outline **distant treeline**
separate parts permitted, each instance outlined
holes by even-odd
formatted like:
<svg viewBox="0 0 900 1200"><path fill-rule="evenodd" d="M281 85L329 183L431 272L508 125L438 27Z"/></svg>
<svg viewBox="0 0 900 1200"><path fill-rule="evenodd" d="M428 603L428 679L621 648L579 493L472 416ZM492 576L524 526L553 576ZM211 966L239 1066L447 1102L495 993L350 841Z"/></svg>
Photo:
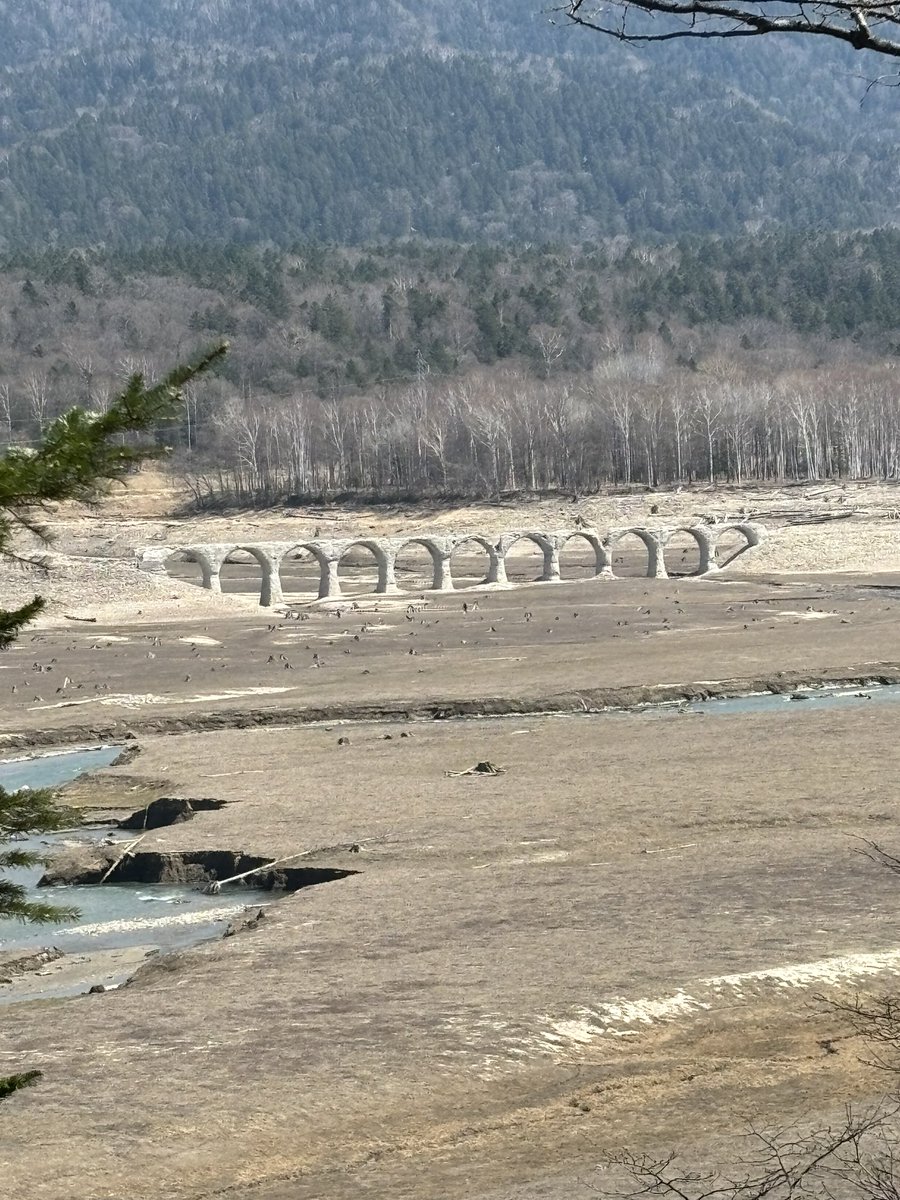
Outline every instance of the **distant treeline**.
<svg viewBox="0 0 900 1200"><path fill-rule="evenodd" d="M183 421L161 433L206 501L268 502L286 494L338 489L489 494L513 488L591 489L609 481L654 483L689 478L896 474L900 448L896 375L900 346L900 231L880 230L865 234L770 234L738 239L690 239L650 248L625 240L518 247L406 241L351 248L301 244L286 252L232 247L173 247L110 253L50 250L0 261L0 439L28 442L58 412L75 402L101 408L129 371L154 374L208 342L227 337L233 348L218 377L188 396Z"/></svg>

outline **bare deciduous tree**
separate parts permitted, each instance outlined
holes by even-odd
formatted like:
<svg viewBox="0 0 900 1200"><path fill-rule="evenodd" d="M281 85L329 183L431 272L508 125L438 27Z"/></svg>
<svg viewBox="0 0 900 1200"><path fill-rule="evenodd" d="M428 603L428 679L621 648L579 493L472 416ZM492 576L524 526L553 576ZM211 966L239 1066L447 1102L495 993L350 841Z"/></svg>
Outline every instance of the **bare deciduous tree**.
<svg viewBox="0 0 900 1200"><path fill-rule="evenodd" d="M774 34L792 34L824 38L843 43L857 50L866 50L890 57L900 57L900 5L873 0L833 0L829 2L808 3L779 0L759 0L755 3L745 3L740 0L603 0L570 0L552 10L569 23L629 43L663 42L681 39L732 39ZM664 18L656 24L645 18Z"/></svg>
<svg viewBox="0 0 900 1200"><path fill-rule="evenodd" d="M750 1124L747 1153L730 1170L702 1170L685 1165L675 1153L657 1157L624 1151L609 1157L603 1165L616 1182L608 1186L586 1181L589 1191L617 1200L633 1200L649 1196L678 1200L791 1200L799 1195L814 1200L898 1200L900 1185L896 1171L898 1106L887 1102L860 1113L848 1106L839 1120L823 1125L805 1127L791 1126L772 1132Z"/></svg>

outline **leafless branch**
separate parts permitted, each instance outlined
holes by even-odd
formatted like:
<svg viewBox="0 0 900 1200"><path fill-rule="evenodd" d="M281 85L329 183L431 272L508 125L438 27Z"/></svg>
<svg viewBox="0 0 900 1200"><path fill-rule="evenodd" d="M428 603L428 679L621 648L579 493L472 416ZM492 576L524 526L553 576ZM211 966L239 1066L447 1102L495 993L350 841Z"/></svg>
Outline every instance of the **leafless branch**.
<svg viewBox="0 0 900 1200"><path fill-rule="evenodd" d="M664 42L681 39L723 39L778 34L817 35L847 44L856 50L866 50L892 57L900 57L900 5L866 0L853 3L841 0L825 3L785 3L780 0L761 0L753 5L729 0L609 0L601 4L589 4L584 0L570 0L550 10L571 24L629 43ZM672 18L659 29L650 29L646 23L629 27L628 18L634 14L642 14L650 18Z"/></svg>
<svg viewBox="0 0 900 1200"><path fill-rule="evenodd" d="M862 844L855 848L857 852L868 858L877 865L884 867L900 875L900 858L886 851L875 842L862 836L855 839Z"/></svg>
<svg viewBox="0 0 900 1200"><path fill-rule="evenodd" d="M601 1166L624 1178L624 1187L613 1190L585 1181L589 1190L619 1200L636 1200L649 1196L680 1200L788 1200L802 1194L829 1200L852 1196L870 1200L899 1200L893 1169L899 1153L896 1132L897 1105L888 1105L858 1113L848 1106L841 1120L833 1124L805 1129L795 1125L773 1132L749 1126L750 1145L744 1158L730 1171L699 1171L685 1167L674 1152L659 1158L623 1151L608 1158Z"/></svg>

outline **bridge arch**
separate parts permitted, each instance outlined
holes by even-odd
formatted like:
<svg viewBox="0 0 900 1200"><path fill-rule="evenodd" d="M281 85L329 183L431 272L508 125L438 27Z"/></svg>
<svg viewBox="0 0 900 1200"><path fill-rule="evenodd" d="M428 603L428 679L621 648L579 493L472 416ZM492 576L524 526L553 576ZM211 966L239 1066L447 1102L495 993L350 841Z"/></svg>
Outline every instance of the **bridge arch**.
<svg viewBox="0 0 900 1200"><path fill-rule="evenodd" d="M249 555L259 566L261 571L259 601L260 607L269 607L283 599L279 571L282 554L279 548L258 543L240 543L228 547L221 560L219 571L228 562L234 553L243 553Z"/></svg>
<svg viewBox="0 0 900 1200"><path fill-rule="evenodd" d="M434 566L436 562L437 546L425 544L432 539L424 538L397 538L391 545L391 556L394 567L395 581L398 592L421 592L434 587Z"/></svg>
<svg viewBox="0 0 900 1200"><path fill-rule="evenodd" d="M593 552L594 560L593 576L608 578L612 573L612 555L609 547L596 531L588 529L578 529L570 531L564 531L556 535L560 561L565 550L576 538L586 542Z"/></svg>
<svg viewBox="0 0 900 1200"><path fill-rule="evenodd" d="M672 539L682 534L693 539L700 551L700 572L713 571L760 543L767 534L765 527L745 520L714 525L696 524L654 529L643 526L620 527L603 534L591 527L550 531L521 529L494 537L476 533L461 535L427 535L391 538L365 537L338 540L318 539L294 542L258 542L198 543L186 546L150 546L136 552L139 569L158 576L168 575L167 565L178 559L198 564L204 589L221 592L221 568L233 555L242 554L259 564L261 570L260 605L267 606L282 600L281 566L294 555L310 554L318 569L318 598L341 598L340 561L357 547L371 554L378 568L377 593L398 591L394 575L396 558L408 547L423 547L431 559L433 589L452 590L454 586L450 557L468 545L478 547L488 559L486 584L507 584L508 557L523 541L535 546L543 558L542 580L559 580L559 552L579 537L593 550L597 576L611 578L617 563L613 551L627 539L638 539L647 551L647 577L667 578L665 551ZM741 543L724 563L717 559L722 553L722 539L737 536Z"/></svg>
<svg viewBox="0 0 900 1200"><path fill-rule="evenodd" d="M453 547L448 545L443 539L422 536L402 539L396 547L393 558L394 566L397 559L407 548L412 546L424 548L428 553L431 559L432 579L430 586L431 590L450 590L453 586L453 582L449 562Z"/></svg>
<svg viewBox="0 0 900 1200"><path fill-rule="evenodd" d="M201 570L201 588L215 592L221 592L221 584L219 572L224 556L221 552L194 547L173 547L168 549L165 558L161 560L163 572L167 575L171 574L168 565L172 560L198 564Z"/></svg>
<svg viewBox="0 0 900 1200"><path fill-rule="evenodd" d="M712 569L721 568L728 565L748 550L760 544L765 534L764 527L748 522L730 522L720 525L716 524L708 527L712 543ZM720 543L723 535L736 531L744 539L744 543L737 546L726 558L724 562L719 561Z"/></svg>
<svg viewBox="0 0 900 1200"><path fill-rule="evenodd" d="M451 588L457 586L454 580L452 572L452 558L464 547L476 546L486 555L487 559L483 578L465 586L477 586L490 583L505 582L505 574L501 579L499 575L501 559L496 546L485 536L478 534L470 534L456 537L451 540L447 562Z"/></svg>
<svg viewBox="0 0 900 1200"><path fill-rule="evenodd" d="M498 551L503 561L505 572L508 576L509 564L508 557L512 548L524 541L532 542L540 551L543 559L539 581L558 581L560 577L559 564L559 550L557 538L540 531L531 529L518 531L502 537L498 544Z"/></svg>
<svg viewBox="0 0 900 1200"><path fill-rule="evenodd" d="M710 527L703 525L681 525L666 531L666 537L663 546L667 574L672 573L679 575L702 575L707 573L714 567L714 541L710 533ZM678 535L685 535L693 540L694 546L687 551L684 547L684 539ZM693 560L696 553L696 565Z"/></svg>
<svg viewBox="0 0 900 1200"><path fill-rule="evenodd" d="M307 541L294 543L287 547L281 557L282 562L296 551L306 551L310 553L318 566L319 572L317 595L319 599L333 597L339 599L341 592L338 570L338 554L330 543Z"/></svg>
<svg viewBox="0 0 900 1200"><path fill-rule="evenodd" d="M662 530L652 531L644 527L628 527L610 532L609 542L611 546L618 546L626 537L636 537L645 545L647 552L647 566L646 577L651 578L666 578L667 576L663 553L666 537L666 532ZM613 571L616 564L614 558Z"/></svg>
<svg viewBox="0 0 900 1200"><path fill-rule="evenodd" d="M377 580L373 591L381 594L396 590L393 567L394 563L394 555L390 553L385 544L377 539L362 538L340 543L336 566L338 570L345 557L355 550L362 548L371 554L377 569Z"/></svg>
<svg viewBox="0 0 900 1200"><path fill-rule="evenodd" d="M279 563L279 576L284 595L318 595L322 567L320 559L307 545L289 545L281 551Z"/></svg>

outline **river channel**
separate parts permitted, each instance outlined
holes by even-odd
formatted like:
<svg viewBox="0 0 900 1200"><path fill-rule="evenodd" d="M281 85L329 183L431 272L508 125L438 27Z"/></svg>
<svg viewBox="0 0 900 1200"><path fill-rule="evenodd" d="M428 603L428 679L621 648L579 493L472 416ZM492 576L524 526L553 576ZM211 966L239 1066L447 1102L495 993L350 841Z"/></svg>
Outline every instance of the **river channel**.
<svg viewBox="0 0 900 1200"><path fill-rule="evenodd" d="M22 991L21 980L2 983L4 972L0 962L0 1003L23 999L59 997L84 991L85 978L72 979L64 964L72 955L85 965L89 977L89 960L102 958L104 986L114 986L122 982L144 955L180 948L222 934L229 920L251 905L271 903L272 893L250 888L235 889L231 895L208 896L195 885L79 885L75 887L37 887L44 867L6 871L6 877L26 886L30 898L52 904L77 907L78 917L39 925L0 919L0 952L4 959L51 946L66 956L42 967L33 989ZM57 787L87 772L110 764L121 752L121 747L105 746L0 762L0 786L6 789ZM87 826L77 831L20 840L12 845L48 856L60 848L99 841L127 843L129 835L108 826ZM129 950L139 953L106 953Z"/></svg>

